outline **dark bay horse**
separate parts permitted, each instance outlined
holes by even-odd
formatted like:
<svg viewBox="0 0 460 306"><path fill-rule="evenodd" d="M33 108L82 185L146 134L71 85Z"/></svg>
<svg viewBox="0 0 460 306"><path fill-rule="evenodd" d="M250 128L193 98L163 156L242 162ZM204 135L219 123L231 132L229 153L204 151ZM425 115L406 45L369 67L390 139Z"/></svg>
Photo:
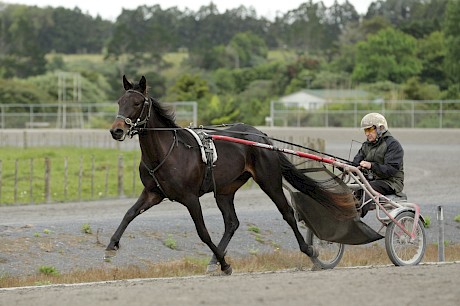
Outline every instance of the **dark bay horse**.
<svg viewBox="0 0 460 306"><path fill-rule="evenodd" d="M214 252L209 267L216 267L219 262L223 272L231 275L232 269L225 259L226 249L239 224L234 205L234 197L237 190L252 177L254 180L276 205L285 220L292 229L302 252L309 256L317 256L315 249L306 243L298 228L293 209L289 204L282 190L282 177L297 189L325 203L340 203L345 206L350 205L354 208L354 198L348 197L338 199L339 195L329 193L318 186L317 182L308 178L295 168L282 153L224 141L214 141L218 158L214 165L213 170L216 202L223 216L225 231L218 245L214 244L206 228L199 199L205 193L213 190L203 191L201 187L206 169L196 140L190 132L176 125L173 114L169 112L157 101L147 95L147 83L143 75L138 84L132 84L123 75L124 95L118 100L119 111L110 131L114 139L121 141L137 132L142 154L139 170L144 189L135 204L128 210L106 249L107 256L113 255L118 248L120 239L128 225L135 217L161 202L165 198L182 203L187 209L194 222L199 238ZM217 133L264 143L270 143L265 134L251 126L239 124Z"/></svg>

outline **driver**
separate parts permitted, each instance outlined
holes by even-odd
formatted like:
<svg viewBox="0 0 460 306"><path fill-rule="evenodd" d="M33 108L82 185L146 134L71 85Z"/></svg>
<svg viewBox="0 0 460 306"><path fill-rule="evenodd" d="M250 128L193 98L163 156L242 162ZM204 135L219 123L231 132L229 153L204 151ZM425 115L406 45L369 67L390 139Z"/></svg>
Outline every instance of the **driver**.
<svg viewBox="0 0 460 306"><path fill-rule="evenodd" d="M358 166L361 169L367 169L373 178L369 182L373 189L383 195L395 194L403 196L402 192L404 184L404 176L403 163L404 151L401 145L391 134L388 130L388 125L384 116L378 113L369 113L362 118L361 123L361 128L363 129L367 139L362 146L353 160L353 164ZM361 217L364 217L370 209L370 202L361 209Z"/></svg>

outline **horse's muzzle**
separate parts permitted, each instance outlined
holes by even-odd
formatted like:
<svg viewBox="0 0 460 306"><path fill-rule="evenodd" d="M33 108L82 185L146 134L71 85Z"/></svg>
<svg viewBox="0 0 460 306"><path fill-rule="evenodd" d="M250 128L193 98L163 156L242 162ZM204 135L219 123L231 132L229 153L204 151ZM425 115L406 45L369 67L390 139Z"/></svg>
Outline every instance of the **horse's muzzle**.
<svg viewBox="0 0 460 306"><path fill-rule="evenodd" d="M112 126L110 130L110 132L112 136L113 139L119 141L123 141L125 138L127 133L127 129L124 126L124 122L120 120L116 120Z"/></svg>
<svg viewBox="0 0 460 306"><path fill-rule="evenodd" d="M111 133L113 139L115 140L122 141L124 140L126 135L124 130L121 128L116 128L114 129L110 129L110 133Z"/></svg>

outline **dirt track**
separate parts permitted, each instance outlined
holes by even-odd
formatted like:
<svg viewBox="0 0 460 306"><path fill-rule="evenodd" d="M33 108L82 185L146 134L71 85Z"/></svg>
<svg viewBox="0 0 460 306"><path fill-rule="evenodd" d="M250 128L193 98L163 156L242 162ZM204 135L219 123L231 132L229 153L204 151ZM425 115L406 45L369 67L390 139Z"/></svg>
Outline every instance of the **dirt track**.
<svg viewBox="0 0 460 306"><path fill-rule="evenodd" d="M457 305L460 297L457 285L460 273L460 263L447 265L425 265L404 268L386 267L355 269L337 269L330 271L289 271L282 273L250 274L235 274L229 277L208 277L130 281L105 284L0 290L0 305L125 305L134 301L136 305L152 304L161 305L171 304L198 305L214 304L231 305L237 304L250 305L303 305L310 303L317 305L353 305L361 302L376 305L387 305L392 297L398 304L409 305L423 304ZM8 273L21 275L35 273L39 264L56 265L61 272L80 267L100 266L104 247L132 200L128 199L101 203L82 203L16 207L0 207L0 235L3 243L0 247L0 274ZM460 242L460 225L452 220L460 211L460 193L457 180L460 167L460 130L398 130L393 133L405 146L406 192L412 201L420 204L424 215L430 216L433 225L428 231L428 243L436 243L437 232L435 207L443 204L446 215L446 241ZM179 204L166 202L141 216L132 223L122 239L122 248L112 264L119 267L134 262L167 260L186 256L209 256L209 252L197 238L189 216ZM262 228L265 239L287 249L297 249L291 232L267 197L253 190L237 194L236 207L242 225L229 247L232 256L247 255L250 248L254 248L254 237L248 234L245 227L252 223ZM326 139L326 152L348 158L351 139L362 140L362 135L351 129L310 129L311 137L320 137ZM204 198L203 204L206 221L212 235L221 235L222 222L214 203ZM179 250L173 251L163 246L162 241L170 233L178 240ZM103 229L101 233L88 236L79 232L82 223L90 223L94 230ZM290 135L307 131L295 129L282 131ZM265 130L268 134L278 138L280 132ZM33 237L37 232L42 237ZM50 233L44 234L46 228Z"/></svg>
<svg viewBox="0 0 460 306"><path fill-rule="evenodd" d="M0 305L59 305L92 306L115 305L283 305L363 305L384 306L393 304L400 305L458 305L460 294L458 287L458 277L460 273L460 263L455 264L431 265L422 265L414 267L380 267L348 268L314 272L310 271L290 271L271 273L238 274L217 277L205 276L168 279L157 279L139 280L69 286L59 286L41 287L7 290L0 290Z"/></svg>

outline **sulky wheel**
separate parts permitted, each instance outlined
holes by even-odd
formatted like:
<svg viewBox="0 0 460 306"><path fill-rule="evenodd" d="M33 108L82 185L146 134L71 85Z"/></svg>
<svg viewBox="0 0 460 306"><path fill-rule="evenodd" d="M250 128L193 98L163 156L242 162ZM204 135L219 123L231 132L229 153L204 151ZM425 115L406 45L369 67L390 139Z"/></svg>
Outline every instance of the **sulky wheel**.
<svg viewBox="0 0 460 306"><path fill-rule="evenodd" d="M421 261L424 255L426 247L426 238L423 223L420 219L416 221L417 225L415 233L415 238L413 239L409 236L394 222L390 223L386 229L385 240L385 244L386 250L390 259L396 266L415 265ZM411 211L404 211L396 216L395 220L402 224L409 232L412 232L415 214Z"/></svg>
<svg viewBox="0 0 460 306"><path fill-rule="evenodd" d="M307 244L312 245L317 249L319 253L318 257L310 257L311 260L316 267L323 269L333 269L340 261L344 253L345 245L343 244L322 240L315 236L311 230L307 228L306 235L306 240Z"/></svg>

